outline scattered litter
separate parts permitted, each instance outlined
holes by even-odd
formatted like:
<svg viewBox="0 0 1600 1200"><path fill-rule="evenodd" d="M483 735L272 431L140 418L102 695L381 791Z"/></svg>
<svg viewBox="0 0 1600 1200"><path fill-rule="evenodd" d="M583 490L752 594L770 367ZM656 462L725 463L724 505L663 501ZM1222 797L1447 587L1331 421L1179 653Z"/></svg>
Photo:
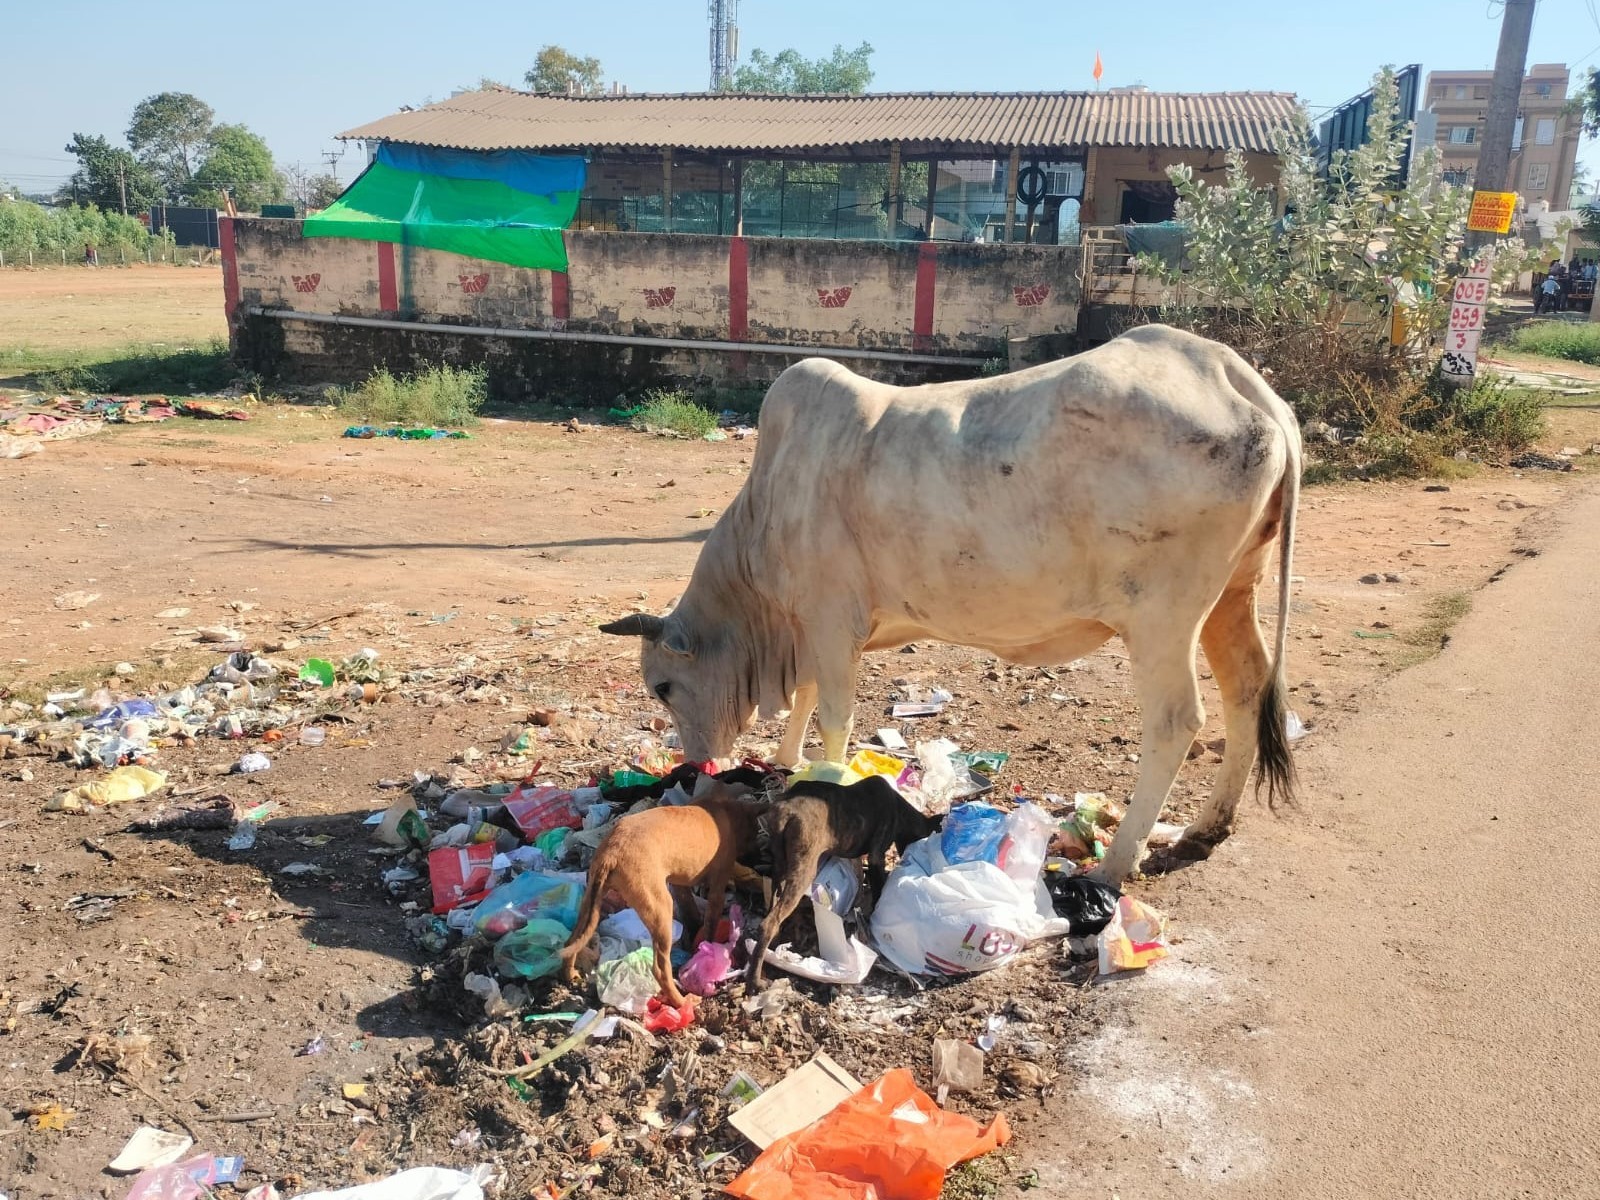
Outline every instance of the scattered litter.
<svg viewBox="0 0 1600 1200"><path fill-rule="evenodd" d="M326 1049L326 1043L322 1036L318 1035L306 1043L295 1053L295 1057L308 1057L323 1053Z"/></svg>
<svg viewBox="0 0 1600 1200"><path fill-rule="evenodd" d="M53 1101L36 1105L28 1109L28 1123L33 1129L41 1131L64 1131L74 1112Z"/></svg>
<svg viewBox="0 0 1600 1200"><path fill-rule="evenodd" d="M1086 936L1100 933L1116 914L1120 891L1114 887L1083 875L1072 875L1053 866L1045 870L1044 879L1055 913L1067 921L1071 936Z"/></svg>
<svg viewBox="0 0 1600 1200"><path fill-rule="evenodd" d="M942 1105L947 1092L968 1093L980 1090L984 1082L984 1054L978 1047L953 1039L936 1039L932 1046L932 1065L934 1081L939 1093L939 1101Z"/></svg>
<svg viewBox="0 0 1600 1200"><path fill-rule="evenodd" d="M662 1002L658 997L652 996L647 1002L645 1014L641 1022L648 1031L655 1033L681 1031L694 1023L697 1011L695 1003L687 999L682 1005L675 1007Z"/></svg>
<svg viewBox="0 0 1600 1200"><path fill-rule="evenodd" d="M1308 729L1299 716L1293 710L1285 713L1285 732L1287 740L1291 743L1299 741L1307 735Z"/></svg>
<svg viewBox="0 0 1600 1200"><path fill-rule="evenodd" d="M1168 956L1168 950L1163 937L1165 922L1163 916L1154 909L1131 897L1124 896L1119 899L1116 914L1100 935L1099 974L1107 975L1122 971L1143 969Z"/></svg>
<svg viewBox="0 0 1600 1200"><path fill-rule="evenodd" d="M250 752L242 756L235 765L233 773L248 774L262 772L270 769L272 765L270 758L265 754L260 752Z"/></svg>
<svg viewBox="0 0 1600 1200"><path fill-rule="evenodd" d="M336 673L332 662L319 658L311 658L299 669L298 680L312 682L322 687L331 688L336 680Z"/></svg>
<svg viewBox="0 0 1600 1200"><path fill-rule="evenodd" d="M495 1177L494 1167L483 1165L466 1172L439 1167L423 1167L406 1170L382 1180L336 1191L323 1191L298 1194L293 1200L484 1200L484 1187Z"/></svg>
<svg viewBox="0 0 1600 1200"><path fill-rule="evenodd" d="M759 1148L765 1150L781 1139L806 1128L861 1090L862 1085L825 1053L819 1051L810 1060L764 1091L751 1098L729 1117L729 1124Z"/></svg>
<svg viewBox="0 0 1600 1200"><path fill-rule="evenodd" d="M302 861L296 861L287 864L279 869L279 874L295 877L316 876L332 874L332 872L319 865Z"/></svg>
<svg viewBox="0 0 1600 1200"><path fill-rule="evenodd" d="M164 773L137 766L124 766L117 768L101 779L80 785L46 803L45 811L87 812L103 806L109 806L143 798L165 787L167 777Z"/></svg>
<svg viewBox="0 0 1600 1200"><path fill-rule="evenodd" d="M140 1126L117 1155L108 1165L107 1170L119 1174L130 1174L176 1162L193 1146L193 1139L187 1135L166 1131L149 1126Z"/></svg>
<svg viewBox="0 0 1600 1200"><path fill-rule="evenodd" d="M1002 1114L985 1127L965 1116L946 1112L916 1086L909 1069L890 1070L875 1083L858 1091L802 1130L768 1146L750 1167L725 1187L726 1193L742 1200L776 1200L798 1196L814 1200L846 1200L850 1197L891 1196L899 1200L938 1200L948 1169L1007 1143L1011 1132ZM750 1111L748 1105L729 1120Z"/></svg>

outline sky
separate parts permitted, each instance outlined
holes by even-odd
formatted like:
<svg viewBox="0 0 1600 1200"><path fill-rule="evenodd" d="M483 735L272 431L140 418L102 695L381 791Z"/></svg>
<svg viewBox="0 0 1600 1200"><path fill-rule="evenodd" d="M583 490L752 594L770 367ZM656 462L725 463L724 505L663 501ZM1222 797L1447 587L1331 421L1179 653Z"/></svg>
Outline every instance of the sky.
<svg viewBox="0 0 1600 1200"><path fill-rule="evenodd" d="M324 154L338 153L336 133L411 105L437 100L486 76L519 85L540 46L551 43L601 59L606 77L639 92L704 90L708 81L706 0L614 0L598 3L478 0L460 5L389 0L382 4L234 6L171 0L156 9L92 0L21 4L7 24L12 53L0 75L0 178L28 192L53 190L75 167L63 149L75 133L104 134L119 144L134 104L160 91L190 91L214 107L219 121L242 123L264 136L280 165L325 171ZM1283 0L1145 0L1129 10L1069 1L992 8L947 0L740 0L740 52L794 48L809 56L824 55L836 44L872 43L875 91L1091 89L1095 52L1104 62L1103 86L1140 84L1161 91L1268 90L1295 92L1314 110L1327 109L1364 90L1380 65L1420 63L1424 69L1492 69L1498 39L1500 0L1344 0L1339 4L1303 5ZM1527 63L1564 62L1574 69L1600 66L1600 0L1540 0ZM345 182L360 168L361 150L353 144L335 169ZM1600 177L1600 147L1586 139L1579 152Z"/></svg>

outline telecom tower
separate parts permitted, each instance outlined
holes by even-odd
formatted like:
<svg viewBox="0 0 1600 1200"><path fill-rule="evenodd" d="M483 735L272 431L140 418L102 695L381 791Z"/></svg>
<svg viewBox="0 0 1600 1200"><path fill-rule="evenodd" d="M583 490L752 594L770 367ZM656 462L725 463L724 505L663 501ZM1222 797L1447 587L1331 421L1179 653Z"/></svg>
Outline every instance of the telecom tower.
<svg viewBox="0 0 1600 1200"><path fill-rule="evenodd" d="M713 92L724 90L731 86L733 71L738 55L737 0L708 0L708 15L710 23L710 87Z"/></svg>

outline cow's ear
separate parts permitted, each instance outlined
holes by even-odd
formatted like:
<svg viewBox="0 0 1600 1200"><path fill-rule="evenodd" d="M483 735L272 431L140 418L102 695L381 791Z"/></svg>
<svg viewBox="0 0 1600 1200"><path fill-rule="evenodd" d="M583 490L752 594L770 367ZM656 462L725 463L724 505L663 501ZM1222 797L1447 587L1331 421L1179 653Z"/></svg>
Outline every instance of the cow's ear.
<svg viewBox="0 0 1600 1200"><path fill-rule="evenodd" d="M687 658L693 657L694 649L690 636L682 624L669 618L663 624L663 630L658 639L658 645L668 652Z"/></svg>
<svg viewBox="0 0 1600 1200"><path fill-rule="evenodd" d="M599 627L601 632L621 636L638 636L653 641L661 638L664 626L662 618L649 614L635 613Z"/></svg>

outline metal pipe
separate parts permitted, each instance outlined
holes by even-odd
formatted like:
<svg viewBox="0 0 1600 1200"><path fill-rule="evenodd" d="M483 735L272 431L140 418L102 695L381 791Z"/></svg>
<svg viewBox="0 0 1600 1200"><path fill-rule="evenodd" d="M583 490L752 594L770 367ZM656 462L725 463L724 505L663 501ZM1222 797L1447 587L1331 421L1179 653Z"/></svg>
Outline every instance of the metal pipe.
<svg viewBox="0 0 1600 1200"><path fill-rule="evenodd" d="M383 328L467 336L516 338L534 340L581 342L680 349L860 359L934 365L983 366L988 360L981 358L800 345L652 337L569 331L473 326L295 311L255 305L245 308L248 315L276 319L371 328Z"/></svg>

